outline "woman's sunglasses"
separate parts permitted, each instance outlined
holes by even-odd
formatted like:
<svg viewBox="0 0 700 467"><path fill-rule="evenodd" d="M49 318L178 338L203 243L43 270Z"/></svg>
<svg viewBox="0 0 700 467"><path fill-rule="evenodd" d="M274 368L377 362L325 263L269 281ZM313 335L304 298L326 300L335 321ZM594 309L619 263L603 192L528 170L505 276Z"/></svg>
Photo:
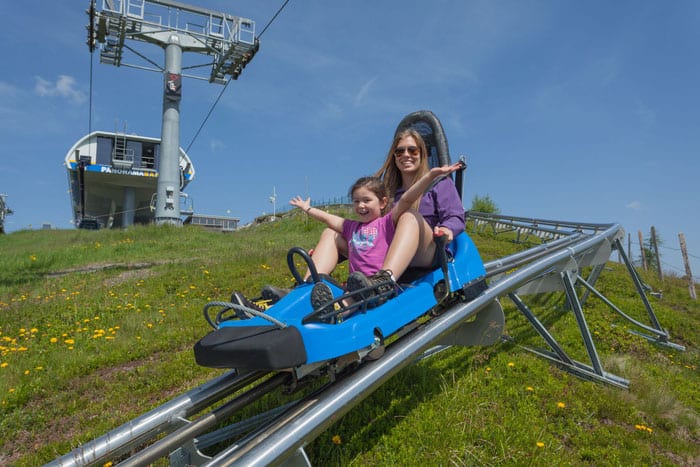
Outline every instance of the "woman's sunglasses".
<svg viewBox="0 0 700 467"><path fill-rule="evenodd" d="M416 146L408 146L406 147L399 147L395 148L394 153L394 157L398 157L402 156L405 152L409 152L407 153L412 156L416 156L420 154L420 149Z"/></svg>

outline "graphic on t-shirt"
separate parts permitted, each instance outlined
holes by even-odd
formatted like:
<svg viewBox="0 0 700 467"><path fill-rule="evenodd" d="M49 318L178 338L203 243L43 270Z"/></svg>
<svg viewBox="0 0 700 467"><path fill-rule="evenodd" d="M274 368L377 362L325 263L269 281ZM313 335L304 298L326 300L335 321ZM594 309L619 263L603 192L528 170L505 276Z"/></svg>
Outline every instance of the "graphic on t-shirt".
<svg viewBox="0 0 700 467"><path fill-rule="evenodd" d="M377 226L362 226L354 232L353 231L351 242L354 247L357 251L361 251L370 249L374 247L378 232Z"/></svg>

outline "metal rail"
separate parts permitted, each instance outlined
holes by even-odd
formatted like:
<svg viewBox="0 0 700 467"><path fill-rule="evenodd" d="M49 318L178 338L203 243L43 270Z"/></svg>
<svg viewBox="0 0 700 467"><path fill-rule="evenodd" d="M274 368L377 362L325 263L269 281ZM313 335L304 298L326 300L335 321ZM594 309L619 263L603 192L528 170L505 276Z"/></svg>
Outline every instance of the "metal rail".
<svg viewBox="0 0 700 467"><path fill-rule="evenodd" d="M72 466L98 465L128 453L133 449L163 433L170 431L184 424L184 418L196 413L262 377L264 373L250 373L237 376L235 370L224 374L182 395L175 398L145 414L128 422L100 437L47 464L49 466L56 466L67 467Z"/></svg>
<svg viewBox="0 0 700 467"><path fill-rule="evenodd" d="M197 437L215 436L220 443L221 433L239 431L226 428L209 435L202 434L230 413L282 383L283 375L277 375L194 422L182 419L221 400L264 375L258 374L240 376L224 375L179 397L61 458L48 465L94 465L119 457L165 432L171 433L125 461L125 465L142 465L170 453L171 465L310 465L302 448L399 371L422 356L435 354L451 345L479 345L479 340L469 335L482 327L474 326L483 315L493 316L494 309L501 315L501 331L503 313L497 300L510 299L550 349L525 348L582 378L624 388L630 384L625 379L605 371L586 321L583 305L590 295L600 299L617 314L645 332L638 334L656 343L680 349L684 347L670 343L668 333L662 329L644 292L644 286L623 251L620 239L624 233L618 224L589 224L474 214L469 217L481 226L493 224L494 230L514 232L518 229L538 236L544 242L529 249L485 264L490 287L471 302L459 303L391 344L380 360L364 363L354 373L287 407L275 412L251 434L211 457L199 453ZM589 364L573 359L527 304L523 296L560 291L569 310L574 314ZM620 309L594 287L613 249L620 251L646 311L649 324L645 324ZM589 278L583 279L581 270L591 267Z"/></svg>

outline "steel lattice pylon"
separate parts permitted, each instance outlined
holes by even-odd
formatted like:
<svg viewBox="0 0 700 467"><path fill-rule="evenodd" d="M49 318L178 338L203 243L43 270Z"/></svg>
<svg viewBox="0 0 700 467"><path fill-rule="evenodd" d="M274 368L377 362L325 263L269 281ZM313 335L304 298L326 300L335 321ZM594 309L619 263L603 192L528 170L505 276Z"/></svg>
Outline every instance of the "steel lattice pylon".
<svg viewBox="0 0 700 467"><path fill-rule="evenodd" d="M100 43L100 61L107 64L137 68L164 73L164 83L161 152L158 167L158 181L155 202L155 219L157 224L181 225L180 198L180 170L178 164L178 155L180 136L180 114L179 105L182 94L182 77L205 79L212 83L227 84L226 74L235 80L258 50L260 44L255 36L255 23L251 20L219 12L192 6L169 0L102 0L101 10L97 10L94 0L87 12L90 19L88 26L88 47L92 53ZM165 50L165 63L163 67L130 44L131 42L157 45ZM193 52L208 59L204 62L186 66L182 64L183 52ZM140 65L127 61L132 55L146 64ZM208 76L195 74L206 67L210 70Z"/></svg>

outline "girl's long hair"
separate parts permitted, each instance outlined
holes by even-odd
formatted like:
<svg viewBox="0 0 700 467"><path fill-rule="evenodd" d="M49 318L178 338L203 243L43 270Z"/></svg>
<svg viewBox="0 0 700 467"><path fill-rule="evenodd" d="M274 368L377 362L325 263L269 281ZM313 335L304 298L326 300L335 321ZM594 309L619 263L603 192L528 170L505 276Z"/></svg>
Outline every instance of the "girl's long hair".
<svg viewBox="0 0 700 467"><path fill-rule="evenodd" d="M393 204L396 191L402 187L403 181L401 174L396 164L394 152L402 138L409 137L413 137L420 152L419 170L416 173L414 178L411 182L411 185L419 178L429 171L427 148L422 137L416 130L410 128L401 131L395 135L387 156L381 168L377 171L375 175L383 180L389 193L390 204ZM420 203L420 198L414 203L413 208L417 210Z"/></svg>

